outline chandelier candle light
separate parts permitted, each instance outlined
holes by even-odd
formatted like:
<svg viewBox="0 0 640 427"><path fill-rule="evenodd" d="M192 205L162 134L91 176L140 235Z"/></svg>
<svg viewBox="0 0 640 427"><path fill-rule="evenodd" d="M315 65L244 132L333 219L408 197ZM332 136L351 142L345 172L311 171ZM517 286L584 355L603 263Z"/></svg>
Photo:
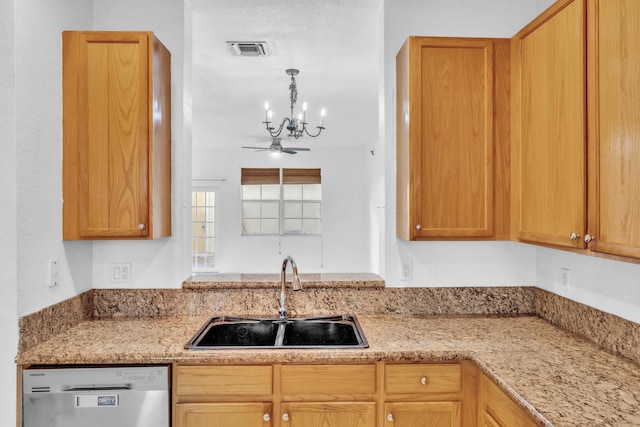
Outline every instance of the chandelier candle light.
<svg viewBox="0 0 640 427"><path fill-rule="evenodd" d="M289 86L291 103L290 108L291 112L290 117L285 117L280 124L278 128L272 127L272 112L269 108L268 102L265 102L265 122L266 130L270 133L271 137L278 137L285 128L289 131L289 136L298 139L306 134L311 137L318 137L324 128L323 126L325 113L325 109L321 109L321 118L317 133L313 134L309 132L307 128L306 116L307 102L303 103L303 112L299 114L297 118L294 117L294 108L297 101L297 84L295 78L299 73L299 69L287 69L285 73L291 77L291 82Z"/></svg>

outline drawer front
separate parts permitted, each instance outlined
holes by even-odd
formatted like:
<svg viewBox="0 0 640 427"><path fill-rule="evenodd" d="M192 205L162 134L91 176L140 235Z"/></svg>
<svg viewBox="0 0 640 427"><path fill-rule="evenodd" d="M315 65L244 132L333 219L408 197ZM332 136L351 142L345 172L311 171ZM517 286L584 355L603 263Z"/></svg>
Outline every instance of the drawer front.
<svg viewBox="0 0 640 427"><path fill-rule="evenodd" d="M385 389L387 394L414 394L437 393L456 393L461 391L461 366L458 364L387 364L385 370Z"/></svg>
<svg viewBox="0 0 640 427"><path fill-rule="evenodd" d="M283 365L281 369L281 392L286 399L296 399L303 396L334 395L368 395L372 397L376 389L376 367L372 364L360 365Z"/></svg>
<svg viewBox="0 0 640 427"><path fill-rule="evenodd" d="M259 396L270 395L273 389L272 384L272 366L177 366L176 392L178 396L196 396L200 395L209 396Z"/></svg>

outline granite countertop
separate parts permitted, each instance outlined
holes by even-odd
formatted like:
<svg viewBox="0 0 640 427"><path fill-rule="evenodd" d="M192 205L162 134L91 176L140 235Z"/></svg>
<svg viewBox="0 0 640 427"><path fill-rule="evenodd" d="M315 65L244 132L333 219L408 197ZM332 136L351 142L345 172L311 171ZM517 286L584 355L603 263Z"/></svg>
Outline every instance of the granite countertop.
<svg viewBox="0 0 640 427"><path fill-rule="evenodd" d="M357 315L370 346L366 349L330 350L186 350L182 347L206 320L208 316L104 319L86 321L18 355L16 361L21 364L101 364L132 363L232 363L394 361L439 361L469 359L474 361L542 425L559 427L580 426L640 426L640 366L632 361L609 352L590 341L556 327L536 316L442 316L385 314L381 315Z"/></svg>

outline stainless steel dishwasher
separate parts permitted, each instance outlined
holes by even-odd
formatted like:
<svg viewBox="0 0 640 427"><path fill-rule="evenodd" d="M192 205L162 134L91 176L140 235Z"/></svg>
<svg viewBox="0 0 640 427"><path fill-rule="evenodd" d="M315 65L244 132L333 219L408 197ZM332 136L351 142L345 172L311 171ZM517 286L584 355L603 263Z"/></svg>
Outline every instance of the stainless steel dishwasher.
<svg viewBox="0 0 640 427"><path fill-rule="evenodd" d="M169 427L169 372L167 366L137 366L131 367L59 368L27 369L23 371L23 427Z"/></svg>

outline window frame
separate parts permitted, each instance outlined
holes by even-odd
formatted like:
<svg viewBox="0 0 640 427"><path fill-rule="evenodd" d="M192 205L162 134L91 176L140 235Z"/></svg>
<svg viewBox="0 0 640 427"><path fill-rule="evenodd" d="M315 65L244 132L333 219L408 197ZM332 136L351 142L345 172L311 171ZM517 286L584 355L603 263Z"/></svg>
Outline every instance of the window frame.
<svg viewBox="0 0 640 427"><path fill-rule="evenodd" d="M214 205L212 206L207 203L203 206L205 209L205 219L204 223L206 228L211 223L213 223L213 265L200 267L194 264L194 257L198 253L193 250L194 239L193 228L199 221L194 222L193 213L191 217L191 269L192 273L213 273L218 271L216 264L216 254L218 251L218 227L219 191L219 187L200 183L193 183L191 190L192 198L191 207L192 211L199 206L193 204L193 194L198 192L203 193L214 193ZM209 209L213 208L214 216L213 221L209 221L207 217ZM210 243L206 240L212 237L205 235L205 249ZM202 255L206 257L209 252L205 251Z"/></svg>

